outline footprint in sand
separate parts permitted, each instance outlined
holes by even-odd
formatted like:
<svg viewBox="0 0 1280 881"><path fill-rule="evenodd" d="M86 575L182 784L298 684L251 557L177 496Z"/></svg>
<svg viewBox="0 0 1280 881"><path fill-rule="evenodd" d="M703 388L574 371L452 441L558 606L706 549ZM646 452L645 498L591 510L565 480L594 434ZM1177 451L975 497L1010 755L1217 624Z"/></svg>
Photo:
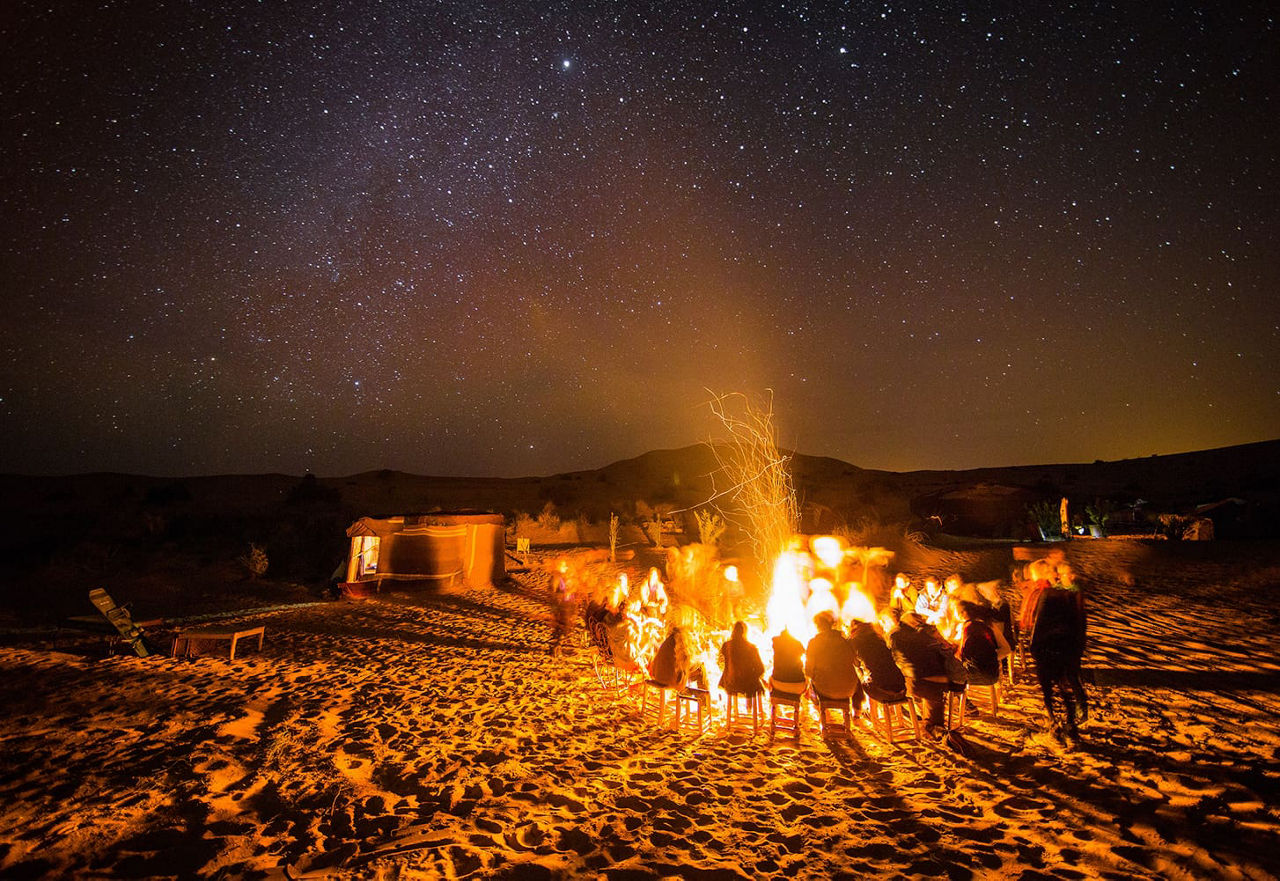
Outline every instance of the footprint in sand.
<svg viewBox="0 0 1280 881"><path fill-rule="evenodd" d="M1039 801L1021 796L1012 796L997 803L993 806L993 812L1002 818L1009 819L1018 818L1027 814L1042 813L1048 813L1053 808L1049 802Z"/></svg>

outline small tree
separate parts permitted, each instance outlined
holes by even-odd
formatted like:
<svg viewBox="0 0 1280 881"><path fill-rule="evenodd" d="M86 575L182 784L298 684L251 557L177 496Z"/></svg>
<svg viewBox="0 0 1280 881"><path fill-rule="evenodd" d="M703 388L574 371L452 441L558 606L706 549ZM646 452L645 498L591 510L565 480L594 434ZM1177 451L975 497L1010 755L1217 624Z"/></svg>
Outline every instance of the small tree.
<svg viewBox="0 0 1280 881"><path fill-rule="evenodd" d="M726 530L726 525L724 519L711 509L703 508L694 511L698 527L700 543L711 546L716 546Z"/></svg>
<svg viewBox="0 0 1280 881"><path fill-rule="evenodd" d="M264 549L255 543L250 543L249 550L246 554L238 558L238 562L245 567L250 580L256 580L266 573L269 563L267 555Z"/></svg>
<svg viewBox="0 0 1280 881"><path fill-rule="evenodd" d="M610 558L610 562L616 562L616 554L619 535L620 523L619 516L615 513L611 513L609 523L609 536Z"/></svg>

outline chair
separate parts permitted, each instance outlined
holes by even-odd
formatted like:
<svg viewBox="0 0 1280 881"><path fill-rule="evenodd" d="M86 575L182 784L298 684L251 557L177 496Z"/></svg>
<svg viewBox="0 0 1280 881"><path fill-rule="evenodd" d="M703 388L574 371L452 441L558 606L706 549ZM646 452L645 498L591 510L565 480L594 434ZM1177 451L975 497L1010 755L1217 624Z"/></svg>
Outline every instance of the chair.
<svg viewBox="0 0 1280 881"><path fill-rule="evenodd" d="M1000 696L1000 679L989 683L969 683L961 695L958 727L964 727L967 706L979 695L985 696L985 708L995 720L999 718Z"/></svg>
<svg viewBox="0 0 1280 881"><path fill-rule="evenodd" d="M653 703L653 717L657 727L663 727L664 723L668 693L674 697L675 690L653 679L646 679L641 686L641 698L639 710L642 721L650 718L650 695L654 695L655 699ZM676 711L673 706L673 715Z"/></svg>
<svg viewBox="0 0 1280 881"><path fill-rule="evenodd" d="M93 604L117 630L120 640L127 643L139 657L148 657L153 653L146 641L142 628L134 622L127 608L118 606L103 588L95 588L90 591L90 599Z"/></svg>
<svg viewBox="0 0 1280 881"><path fill-rule="evenodd" d="M763 713L761 691L750 695L730 692L726 692L728 701L726 708L726 733L732 733L739 730L745 732L747 728L746 716L750 715L750 731L753 736L758 733L761 717Z"/></svg>
<svg viewBox="0 0 1280 881"><path fill-rule="evenodd" d="M709 713L710 693L705 690L693 687L688 687L675 693L675 719L674 726L677 733L687 727L695 727L699 736L705 732L706 718L703 713L705 708ZM696 726L684 721L685 717L691 720L696 718Z"/></svg>
<svg viewBox="0 0 1280 881"><path fill-rule="evenodd" d="M875 700L868 695L866 701L868 710L866 721L870 730L892 746L899 739L907 739L919 741L921 737L921 722L913 701L904 693L900 698L884 702Z"/></svg>
<svg viewBox="0 0 1280 881"><path fill-rule="evenodd" d="M815 701L818 708L821 727L821 733L824 738L838 736L852 739L851 723L854 717L852 705L850 697L838 698L833 698L814 692ZM833 713L839 713L841 717L838 721L834 721L829 717Z"/></svg>
<svg viewBox="0 0 1280 881"><path fill-rule="evenodd" d="M600 621L589 622L586 628L587 637L593 650L592 656L594 671L602 690L614 697L620 697L641 686L638 669L634 667L626 668L620 666L612 650L606 626Z"/></svg>
<svg viewBox="0 0 1280 881"><path fill-rule="evenodd" d="M779 730L795 742L799 744L801 728L803 694L770 689L770 740L775 739Z"/></svg>

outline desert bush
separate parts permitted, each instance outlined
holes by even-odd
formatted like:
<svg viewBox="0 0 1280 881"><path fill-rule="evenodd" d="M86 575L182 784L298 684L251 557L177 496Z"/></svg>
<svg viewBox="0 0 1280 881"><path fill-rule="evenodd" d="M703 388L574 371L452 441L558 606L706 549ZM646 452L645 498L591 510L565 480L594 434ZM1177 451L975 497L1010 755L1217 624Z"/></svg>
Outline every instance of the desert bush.
<svg viewBox="0 0 1280 881"><path fill-rule="evenodd" d="M1044 538L1048 540L1061 537L1061 515L1059 505L1049 500L1044 500L1028 506L1028 513L1039 528Z"/></svg>
<svg viewBox="0 0 1280 881"><path fill-rule="evenodd" d="M548 501L539 514L536 521L538 527L543 530L551 532L555 532L559 531L561 524L561 520L556 511L556 507L553 502Z"/></svg>
<svg viewBox="0 0 1280 881"><path fill-rule="evenodd" d="M255 543L250 543L248 552L236 560L243 566L251 580L255 580L266 574L269 564L268 558L264 549Z"/></svg>
<svg viewBox="0 0 1280 881"><path fill-rule="evenodd" d="M719 514L707 507L694 511L696 517L700 544L716 547L726 531L725 521Z"/></svg>

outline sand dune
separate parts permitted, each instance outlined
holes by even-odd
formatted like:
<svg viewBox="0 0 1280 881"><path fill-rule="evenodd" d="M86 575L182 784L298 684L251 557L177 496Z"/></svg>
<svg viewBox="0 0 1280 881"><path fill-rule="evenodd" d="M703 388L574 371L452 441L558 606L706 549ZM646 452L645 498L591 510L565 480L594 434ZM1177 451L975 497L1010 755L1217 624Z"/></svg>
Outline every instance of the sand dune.
<svg viewBox="0 0 1280 881"><path fill-rule="evenodd" d="M361 603L335 602L256 617L267 626L266 648L230 662L211 653L191 660L86 657L67 643L0 648L0 753L0 869L6 877L601 877L605 878L1050 877L1273 877L1280 868L1280 688L1274 548L1250 567L1184 559L1153 563L1143 546L1108 542L1072 549L1079 570L1093 573L1092 712L1080 748L1066 752L1041 733L1043 713L1026 671L1000 719L980 715L950 744L888 746L861 729L850 743L826 743L810 724L800 745L771 744L766 735L725 737L718 722L703 736L654 729L626 702L602 694L582 642L561 659L549 657L543 585L529 575L504 589L392 595Z"/></svg>

